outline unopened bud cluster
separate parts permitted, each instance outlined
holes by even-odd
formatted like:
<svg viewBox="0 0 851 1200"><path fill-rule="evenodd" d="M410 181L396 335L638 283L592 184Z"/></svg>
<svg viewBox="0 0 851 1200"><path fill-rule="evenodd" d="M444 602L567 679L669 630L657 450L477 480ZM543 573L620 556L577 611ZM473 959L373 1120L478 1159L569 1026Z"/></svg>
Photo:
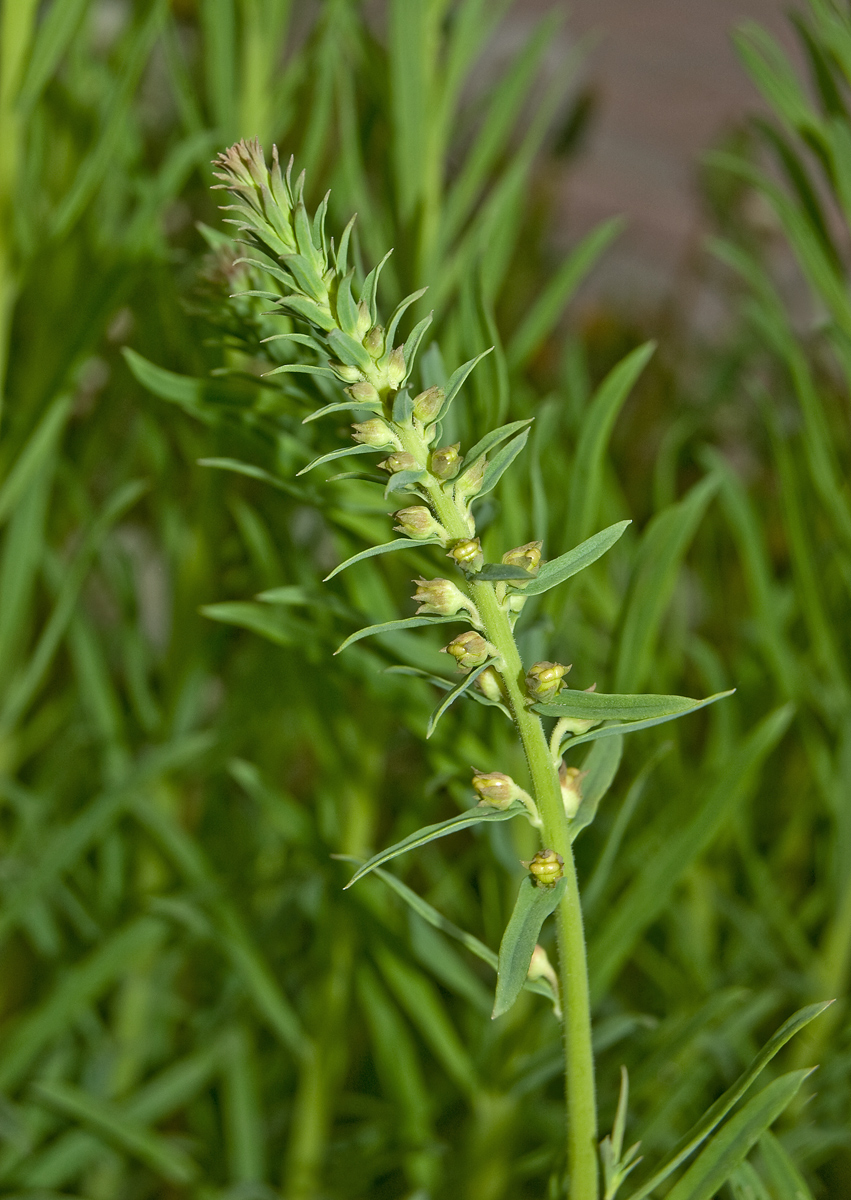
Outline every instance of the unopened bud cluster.
<svg viewBox="0 0 851 1200"><path fill-rule="evenodd" d="M483 563L483 554L480 539L476 538L460 540L456 542L446 556L452 558L466 573L474 573L481 570Z"/></svg>
<svg viewBox="0 0 851 1200"><path fill-rule="evenodd" d="M433 580L415 579L416 588L413 599L419 604L415 615L431 614L446 616L453 616L464 609L470 610L473 606L471 601L460 590L456 585L448 580L439 578Z"/></svg>
<svg viewBox="0 0 851 1200"><path fill-rule="evenodd" d="M475 772L472 781L472 785L480 799L480 803L500 809L506 809L515 800L523 795L522 789L518 787L511 777L500 772Z"/></svg>
<svg viewBox="0 0 851 1200"><path fill-rule="evenodd" d="M488 658L495 656L496 652L495 648L477 632L470 630L456 636L442 651L454 658L460 671L465 674L486 662Z"/></svg>
<svg viewBox="0 0 851 1200"><path fill-rule="evenodd" d="M552 888L563 876L564 861L561 855L550 849L542 849L528 863L524 863L537 886Z"/></svg>
<svg viewBox="0 0 851 1200"><path fill-rule="evenodd" d="M559 767L559 781L566 815L569 819L573 819L578 811L582 800L581 782L587 772L580 771L577 767L567 767L563 761Z"/></svg>
<svg viewBox="0 0 851 1200"><path fill-rule="evenodd" d="M426 506L418 505L399 510L393 514L398 523L393 527L395 531L400 532L415 540L425 540L435 538L445 539L446 533L443 527L434 517L431 512Z"/></svg>
<svg viewBox="0 0 851 1200"><path fill-rule="evenodd" d="M566 666L558 663L544 661L535 664L531 667L525 678L527 693L537 701L549 700L557 695L563 685L562 680L564 675L570 670L570 666Z"/></svg>

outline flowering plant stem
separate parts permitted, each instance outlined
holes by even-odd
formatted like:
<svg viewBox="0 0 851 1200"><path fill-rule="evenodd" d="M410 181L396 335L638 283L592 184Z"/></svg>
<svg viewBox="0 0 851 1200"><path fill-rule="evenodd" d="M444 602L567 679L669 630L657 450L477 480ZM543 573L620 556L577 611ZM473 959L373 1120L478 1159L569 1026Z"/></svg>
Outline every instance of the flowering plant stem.
<svg viewBox="0 0 851 1200"><path fill-rule="evenodd" d="M565 1088L567 1107L567 1150L571 1200L598 1200L596 1103L587 961L580 896L566 812L557 773L540 717L529 709L522 664L508 615L496 597L493 583L473 581L466 586L479 612L487 638L498 651L497 668L505 686L513 718L525 753L541 823L544 843L563 858L566 889L556 912L560 984L564 1026ZM468 526L456 503L439 487L420 484L451 539L469 537ZM403 447L420 462L427 462L427 448L415 430L402 432Z"/></svg>

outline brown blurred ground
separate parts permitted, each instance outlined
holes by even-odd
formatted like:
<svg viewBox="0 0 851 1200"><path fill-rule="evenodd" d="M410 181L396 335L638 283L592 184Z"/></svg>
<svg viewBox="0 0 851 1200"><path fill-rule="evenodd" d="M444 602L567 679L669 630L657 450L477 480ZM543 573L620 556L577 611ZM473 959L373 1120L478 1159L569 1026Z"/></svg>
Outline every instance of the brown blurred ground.
<svg viewBox="0 0 851 1200"><path fill-rule="evenodd" d="M565 31L553 48L553 63L564 62L567 48L585 37L593 39L580 72L580 87L588 88L594 100L593 119L578 160L571 163L559 185L557 245L566 245L603 218L619 212L628 217L628 228L616 248L596 271L592 287L596 295L621 304L653 305L669 293L705 230L697 185L698 157L761 103L731 44L730 31L746 19L760 23L791 49L786 0L574 0L570 6L550 0L522 0L515 9L516 33L552 8L567 12Z"/></svg>

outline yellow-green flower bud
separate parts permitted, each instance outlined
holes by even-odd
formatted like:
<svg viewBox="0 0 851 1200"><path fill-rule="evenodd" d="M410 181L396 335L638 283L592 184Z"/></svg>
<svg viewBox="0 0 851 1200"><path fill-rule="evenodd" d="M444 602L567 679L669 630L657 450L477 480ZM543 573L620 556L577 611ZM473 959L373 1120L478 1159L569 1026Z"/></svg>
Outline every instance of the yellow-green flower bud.
<svg viewBox="0 0 851 1200"><path fill-rule="evenodd" d="M505 698L501 681L498 673L494 667L488 667L475 679L474 686L488 699L495 702L503 702Z"/></svg>
<svg viewBox="0 0 851 1200"><path fill-rule="evenodd" d="M373 359L376 360L381 357L384 352L385 333L382 325L371 326L363 338L363 345Z"/></svg>
<svg viewBox="0 0 851 1200"><path fill-rule="evenodd" d="M477 632L470 630L455 637L442 651L455 659L459 670L466 675L470 670L483 664L487 659L495 654L495 648Z"/></svg>
<svg viewBox="0 0 851 1200"><path fill-rule="evenodd" d="M407 371L404 355L403 346L398 346L391 353L387 364L384 370L384 374L390 387L395 389L400 387L405 378Z"/></svg>
<svg viewBox="0 0 851 1200"><path fill-rule="evenodd" d="M385 422L378 417L364 422L352 424L353 433L352 437L355 442L379 448L392 444L393 439Z"/></svg>
<svg viewBox="0 0 851 1200"><path fill-rule="evenodd" d="M472 785L480 799L480 803L489 805L504 810L521 794L521 790L508 775L498 772L483 773L475 771L472 781Z"/></svg>
<svg viewBox="0 0 851 1200"><path fill-rule="evenodd" d="M540 944L536 944L527 973L527 978L531 981L546 979L552 988L554 995L554 1011L557 1017L561 1017L561 1009L559 1001L560 993L558 976L548 957L547 952Z"/></svg>
<svg viewBox="0 0 851 1200"><path fill-rule="evenodd" d="M582 800L581 781L587 773L582 771L575 767L568 767L562 762L559 768L559 781L566 814L569 820L575 817Z"/></svg>
<svg viewBox="0 0 851 1200"><path fill-rule="evenodd" d="M361 372L358 368L336 361L330 361L329 366L342 381L347 383L354 384L362 380L363 377Z"/></svg>
<svg viewBox="0 0 851 1200"><path fill-rule="evenodd" d="M391 455L377 464L378 467L392 474L407 470L416 470L419 465L415 457L408 452L400 451Z"/></svg>
<svg viewBox="0 0 851 1200"><path fill-rule="evenodd" d="M356 336L362 339L369 330L371 326L371 315L369 306L364 300L360 300L358 307L358 314L356 324Z"/></svg>
<svg viewBox="0 0 851 1200"><path fill-rule="evenodd" d="M458 472L461 458L459 451L460 447L460 442L433 451L430 457L429 469L434 476L443 481L453 479Z"/></svg>
<svg viewBox="0 0 851 1200"><path fill-rule="evenodd" d="M553 887L563 876L564 859L552 849L543 849L537 853L531 861L524 864L528 869L536 885L548 888Z"/></svg>
<svg viewBox="0 0 851 1200"><path fill-rule="evenodd" d="M530 669L525 678L527 693L537 701L549 700L557 695L563 685L562 678L570 670L570 666L545 661L534 664Z"/></svg>
<svg viewBox="0 0 851 1200"><path fill-rule="evenodd" d="M379 402L380 398L379 394L372 384L363 380L354 384L346 390L353 400L367 404L375 404Z"/></svg>
<svg viewBox="0 0 851 1200"><path fill-rule="evenodd" d="M423 540L437 537L442 539L446 537L446 533L443 527L433 516L429 509L424 506L413 506L397 511L394 515L398 523L392 528L415 540Z"/></svg>
<svg viewBox="0 0 851 1200"><path fill-rule="evenodd" d="M461 474L455 484L454 493L457 500L463 502L475 497L481 489L488 461L484 458L480 458Z"/></svg>
<svg viewBox="0 0 851 1200"><path fill-rule="evenodd" d="M479 572L483 564L483 556L480 539L477 537L472 539L458 540L446 556L452 559L467 572Z"/></svg>
<svg viewBox="0 0 851 1200"><path fill-rule="evenodd" d="M536 576L540 568L542 541L534 541L508 551L502 556L502 563L511 566L528 571L531 576ZM516 587L524 587L523 581L512 581L512 585Z"/></svg>
<svg viewBox="0 0 851 1200"><path fill-rule="evenodd" d="M419 604L415 615L430 614L449 616L456 615L461 609L470 609L470 600L451 581L439 578L433 580L415 579L416 589L413 599Z"/></svg>
<svg viewBox="0 0 851 1200"><path fill-rule="evenodd" d="M417 395L413 401L413 416L424 425L430 424L436 420L439 415L445 400L445 392L440 386L434 386Z"/></svg>

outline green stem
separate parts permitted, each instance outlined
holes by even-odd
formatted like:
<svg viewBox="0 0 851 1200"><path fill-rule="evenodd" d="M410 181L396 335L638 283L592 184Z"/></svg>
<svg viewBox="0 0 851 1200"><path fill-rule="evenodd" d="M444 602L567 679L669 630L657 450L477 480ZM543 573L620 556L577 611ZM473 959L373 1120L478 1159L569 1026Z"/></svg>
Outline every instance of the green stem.
<svg viewBox="0 0 851 1200"><path fill-rule="evenodd" d="M501 664L499 670L507 692L515 723L523 746L542 823L545 843L563 858L567 888L556 913L559 951L559 973L564 1019L565 1084L567 1107L567 1150L571 1200L598 1200L596 1101L587 961L580 896L569 830L556 767L539 717L528 708L524 682L525 674L509 619L490 583L471 583L468 588L482 619L488 640L496 647ZM425 477L424 486L437 516L452 541L470 537L462 512L436 481ZM422 462L427 462L427 448L416 431L396 427L405 449Z"/></svg>

